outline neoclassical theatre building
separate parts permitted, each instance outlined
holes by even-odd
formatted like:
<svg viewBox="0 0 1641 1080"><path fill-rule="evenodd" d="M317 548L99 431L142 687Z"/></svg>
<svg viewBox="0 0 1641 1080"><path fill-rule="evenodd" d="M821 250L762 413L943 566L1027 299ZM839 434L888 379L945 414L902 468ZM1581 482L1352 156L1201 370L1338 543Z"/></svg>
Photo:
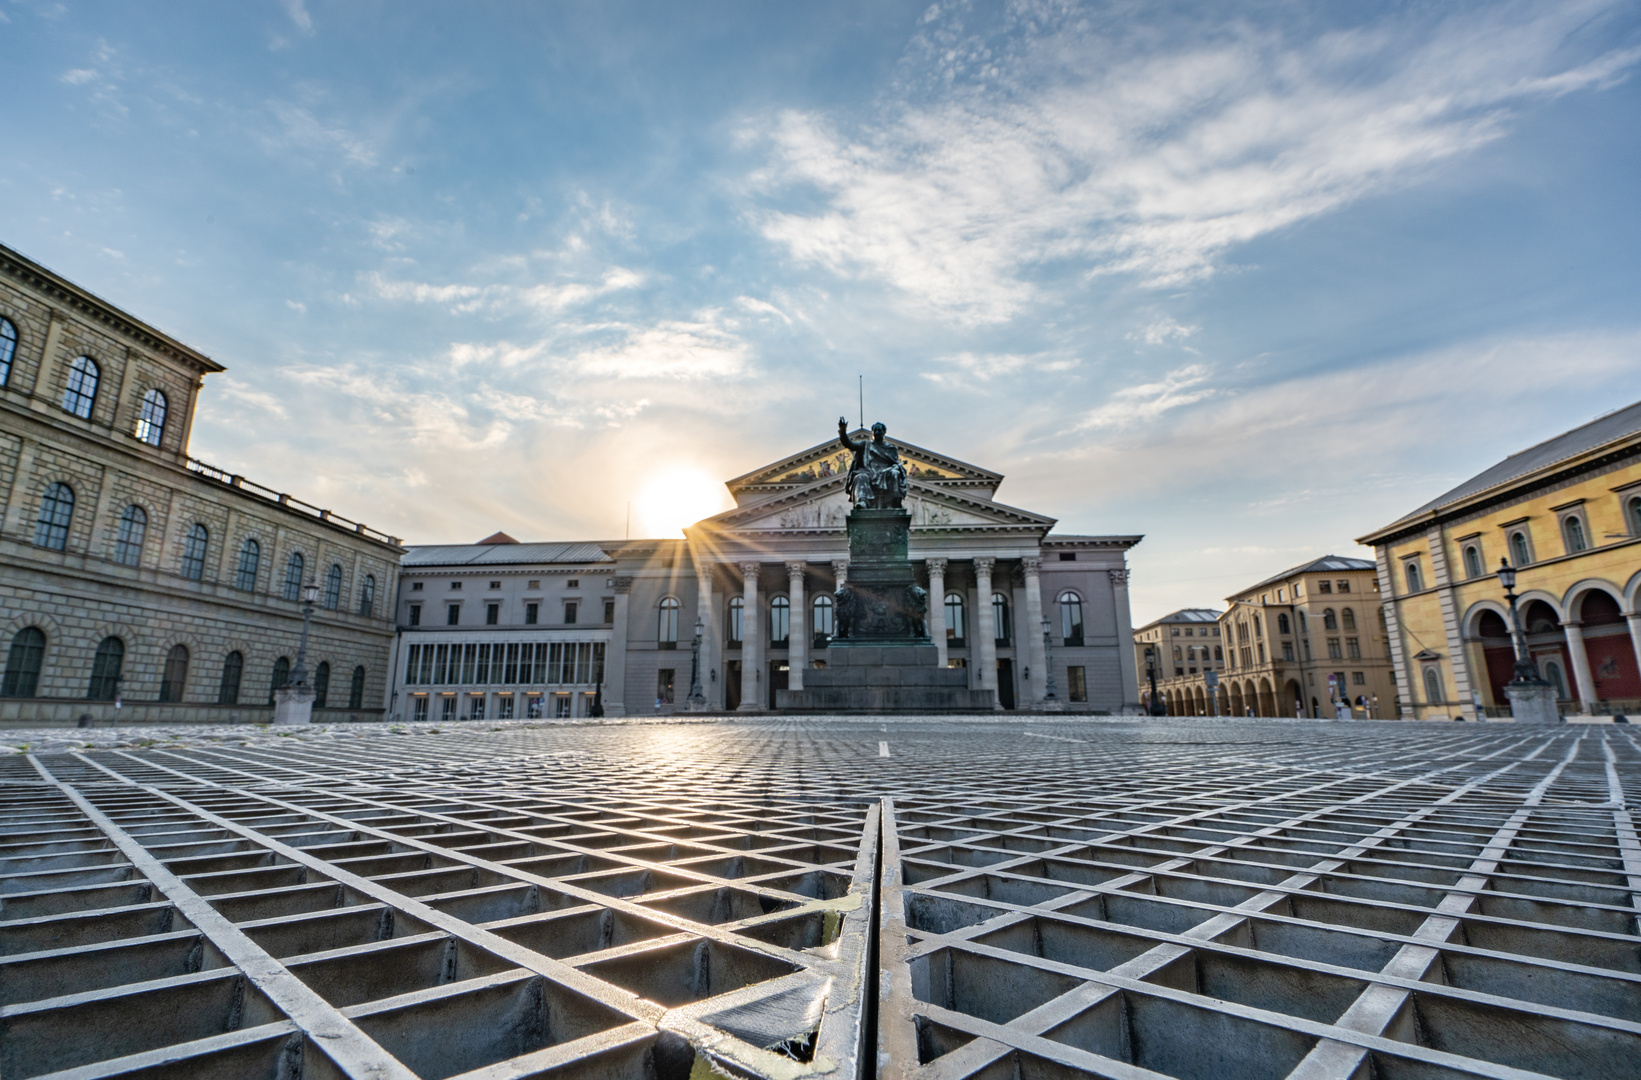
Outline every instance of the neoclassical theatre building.
<svg viewBox="0 0 1641 1080"><path fill-rule="evenodd" d="M0 691L0 722L71 721L84 716L142 722L263 720L272 716L271 689L284 681L297 652L302 620L297 600L306 582L321 588L307 660L320 720L382 717L393 628L390 603L402 550L396 539L189 457L189 434L203 377L224 370L217 362L0 245L0 653L5 665Z"/></svg>
<svg viewBox="0 0 1641 1080"><path fill-rule="evenodd" d="M681 540L520 544L501 533L473 545L409 547L396 601L399 631L389 716L402 720L586 716L598 702L609 716L683 711L690 696L694 637L700 627L700 688L708 709L772 710L777 689L802 687L805 672L826 665L834 614L832 593L848 575L846 453L829 441L727 482L736 508L690 526ZM1047 700L1069 711L1117 714L1138 709L1139 693L1129 655L1131 636L1125 553L1141 537L1055 535L1054 519L995 501L1001 475L892 438L908 470L911 553L931 597L929 627L941 665L967 670L972 687L994 689L1001 708L1042 708Z"/></svg>

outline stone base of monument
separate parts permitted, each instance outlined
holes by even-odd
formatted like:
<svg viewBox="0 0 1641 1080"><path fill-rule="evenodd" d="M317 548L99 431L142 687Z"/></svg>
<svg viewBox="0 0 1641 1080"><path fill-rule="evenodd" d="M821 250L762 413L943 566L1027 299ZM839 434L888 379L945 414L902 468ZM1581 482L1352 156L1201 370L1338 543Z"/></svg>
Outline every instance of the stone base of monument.
<svg viewBox="0 0 1641 1080"><path fill-rule="evenodd" d="M804 671L805 689L776 691L777 710L787 712L810 713L920 713L993 712L995 705L995 691L970 689L967 670L936 667L937 649L925 640L921 643L867 644L833 643L826 651L827 668Z"/></svg>
<svg viewBox="0 0 1641 1080"><path fill-rule="evenodd" d="M1504 688L1511 707L1512 716L1517 722L1560 723L1562 719L1559 710L1557 695L1554 687L1547 682L1529 683L1510 682Z"/></svg>
<svg viewBox="0 0 1641 1080"><path fill-rule="evenodd" d="M312 706L316 696L313 690L305 684L289 684L274 691L275 707L273 723L277 725L311 723Z"/></svg>

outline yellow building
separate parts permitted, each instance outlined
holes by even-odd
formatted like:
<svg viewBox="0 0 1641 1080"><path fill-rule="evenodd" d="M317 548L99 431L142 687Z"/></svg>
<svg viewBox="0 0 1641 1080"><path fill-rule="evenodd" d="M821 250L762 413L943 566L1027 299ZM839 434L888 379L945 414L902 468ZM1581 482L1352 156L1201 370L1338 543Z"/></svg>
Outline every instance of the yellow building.
<svg viewBox="0 0 1641 1080"><path fill-rule="evenodd" d="M1136 669L1142 704L1149 705L1151 692L1148 669L1154 664L1157 698L1166 704L1168 715L1210 715L1212 706L1204 688L1206 672L1223 672L1225 665L1224 648L1217 622L1220 612L1213 609L1182 609L1138 628L1133 635Z"/></svg>
<svg viewBox="0 0 1641 1080"><path fill-rule="evenodd" d="M1514 661L1505 596L1495 574L1503 558L1518 568L1519 615L1531 657L1543 678L1557 688L1563 711L1601 714L1641 712L1641 616L1636 607L1641 582L1641 403L1635 403L1510 457L1359 542L1375 548L1404 713L1420 720L1510 715L1503 687L1512 678Z"/></svg>

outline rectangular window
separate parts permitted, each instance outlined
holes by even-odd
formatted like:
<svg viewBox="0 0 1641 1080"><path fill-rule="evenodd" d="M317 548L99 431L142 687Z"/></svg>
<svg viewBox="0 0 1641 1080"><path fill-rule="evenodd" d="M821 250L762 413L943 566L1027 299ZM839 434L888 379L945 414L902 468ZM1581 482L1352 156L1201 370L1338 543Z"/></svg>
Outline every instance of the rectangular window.
<svg viewBox="0 0 1641 1080"><path fill-rule="evenodd" d="M675 669L659 669L657 684L657 705L669 705L674 704L674 681Z"/></svg>
<svg viewBox="0 0 1641 1080"><path fill-rule="evenodd" d="M450 589L454 591L460 591L462 588L462 581L452 581L450 584Z"/></svg>
<svg viewBox="0 0 1641 1080"><path fill-rule="evenodd" d="M1257 648L1258 660L1261 665L1266 661L1265 647L1263 643L1258 643Z"/></svg>
<svg viewBox="0 0 1641 1080"><path fill-rule="evenodd" d="M534 625L538 624L539 612L539 603L535 602L530 602L525 605L525 625Z"/></svg>
<svg viewBox="0 0 1641 1080"><path fill-rule="evenodd" d="M1330 581L1319 581L1317 584L1319 593L1328 594L1332 592L1332 586Z"/></svg>
<svg viewBox="0 0 1641 1080"><path fill-rule="evenodd" d="M1184 677L1185 672L1183 667L1175 667L1175 677Z"/></svg>
<svg viewBox="0 0 1641 1080"><path fill-rule="evenodd" d="M506 684L513 684L517 682L519 645L515 643L510 643L505 646L505 661L502 682Z"/></svg>
<svg viewBox="0 0 1641 1080"><path fill-rule="evenodd" d="M519 646L520 651L518 677L518 682L522 684L530 684L533 666L533 655L535 648L535 644L526 642Z"/></svg>
<svg viewBox="0 0 1641 1080"><path fill-rule="evenodd" d="M1347 593L1351 592L1351 584L1349 580L1337 580L1337 592L1342 593Z"/></svg>
<svg viewBox="0 0 1641 1080"><path fill-rule="evenodd" d="M1352 637L1346 639L1346 658L1361 658L1361 650L1358 638Z"/></svg>
<svg viewBox="0 0 1641 1080"><path fill-rule="evenodd" d="M532 684L541 684L547 681L548 644L544 642L536 644L534 654Z"/></svg>
<svg viewBox="0 0 1641 1080"><path fill-rule="evenodd" d="M452 626L460 625L460 604L449 604L447 607L447 625Z"/></svg>
<svg viewBox="0 0 1641 1080"><path fill-rule="evenodd" d="M409 618L408 622L410 626L415 627L421 624L421 604L412 604L409 608Z"/></svg>
<svg viewBox="0 0 1641 1080"><path fill-rule="evenodd" d="M554 694L554 718L569 718L572 714L572 704L570 696L564 693Z"/></svg>
<svg viewBox="0 0 1641 1080"><path fill-rule="evenodd" d="M422 646L418 645L409 645L405 683L413 685L420 683L420 674L419 667L421 650Z"/></svg>
<svg viewBox="0 0 1641 1080"><path fill-rule="evenodd" d="M485 718L485 695L473 695L469 699L468 720L481 721Z"/></svg>
<svg viewBox="0 0 1641 1080"><path fill-rule="evenodd" d="M1194 632L1192 628L1188 627L1184 629L1184 637L1192 637Z"/></svg>
<svg viewBox="0 0 1641 1080"><path fill-rule="evenodd" d="M1283 660L1291 662L1295 660L1295 655L1292 641L1282 641Z"/></svg>
<svg viewBox="0 0 1641 1080"><path fill-rule="evenodd" d="M441 698L441 721L446 722L451 722L455 720L457 704L456 700L454 696L446 696Z"/></svg>
<svg viewBox="0 0 1641 1080"><path fill-rule="evenodd" d="M1076 561L1076 553L1072 552L1059 552L1058 557L1059 561Z"/></svg>
<svg viewBox="0 0 1641 1080"><path fill-rule="evenodd" d="M591 643L582 642L575 645L576 655L576 684L587 684L591 682Z"/></svg>
<svg viewBox="0 0 1641 1080"><path fill-rule="evenodd" d="M422 650L421 669L419 683L425 685L432 684L434 649L432 645L425 645Z"/></svg>
<svg viewBox="0 0 1641 1080"><path fill-rule="evenodd" d="M1352 672L1352 683L1355 685L1365 685L1365 673L1361 671Z"/></svg>
<svg viewBox="0 0 1641 1080"><path fill-rule="evenodd" d="M418 722L426 722L428 719L428 698L424 696L413 697L413 709L412 720Z"/></svg>
<svg viewBox="0 0 1641 1080"><path fill-rule="evenodd" d="M1331 637L1327 639L1328 651L1328 658L1333 659L1342 658L1341 645L1340 639L1336 637Z"/></svg>
<svg viewBox="0 0 1641 1080"><path fill-rule="evenodd" d="M564 648L562 643L552 643L549 647L549 657L547 677L546 681L550 684L558 684L563 682L563 656Z"/></svg>
<svg viewBox="0 0 1641 1080"><path fill-rule="evenodd" d="M1068 693L1070 702L1087 702L1087 693L1085 671L1084 666L1068 666L1067 671Z"/></svg>
<svg viewBox="0 0 1641 1080"><path fill-rule="evenodd" d="M443 685L450 681L449 676L449 646L441 644L435 647L434 676L434 684Z"/></svg>
<svg viewBox="0 0 1641 1080"><path fill-rule="evenodd" d="M573 589L579 589L579 580L573 578L566 581L566 588Z"/></svg>
<svg viewBox="0 0 1641 1080"><path fill-rule="evenodd" d="M603 606L603 622L606 624L613 624L615 613L615 604L614 600L606 599Z"/></svg>
<svg viewBox="0 0 1641 1080"><path fill-rule="evenodd" d="M572 625L577 623L578 602L572 601L567 601L564 606L564 623L567 625Z"/></svg>
<svg viewBox="0 0 1641 1080"><path fill-rule="evenodd" d="M601 642L592 644L592 682L601 684L605 675L605 644Z"/></svg>
<svg viewBox="0 0 1641 1080"><path fill-rule="evenodd" d="M463 646L462 669L462 675L461 682L465 684L471 684L475 683L477 646L473 644L467 644Z"/></svg>
<svg viewBox="0 0 1641 1080"><path fill-rule="evenodd" d="M488 644L480 644L477 648L477 656L474 682L481 685L490 683L491 655L492 646Z"/></svg>
<svg viewBox="0 0 1641 1080"><path fill-rule="evenodd" d="M489 589L494 590L498 590L502 587L502 582L498 580L491 580L488 584Z"/></svg>
<svg viewBox="0 0 1641 1080"><path fill-rule="evenodd" d="M500 605L497 603L491 603L486 605L485 625L499 625L499 611Z"/></svg>
<svg viewBox="0 0 1641 1080"><path fill-rule="evenodd" d="M530 590L540 589L540 579L529 579L527 585Z"/></svg>
<svg viewBox="0 0 1641 1080"><path fill-rule="evenodd" d="M514 698L510 695L505 695L498 698L497 720L508 720L513 718L514 712Z"/></svg>

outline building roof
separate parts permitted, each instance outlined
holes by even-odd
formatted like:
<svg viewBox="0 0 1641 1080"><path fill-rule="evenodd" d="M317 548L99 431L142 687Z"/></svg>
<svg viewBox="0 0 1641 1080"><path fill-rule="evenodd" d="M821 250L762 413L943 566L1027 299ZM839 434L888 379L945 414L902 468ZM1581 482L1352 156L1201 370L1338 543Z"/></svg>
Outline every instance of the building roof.
<svg viewBox="0 0 1641 1080"><path fill-rule="evenodd" d="M610 563L615 561L597 544L585 542L558 542L516 543L486 543L459 545L418 545L408 547L401 561L406 569L421 567L502 565L564 563Z"/></svg>
<svg viewBox="0 0 1641 1080"><path fill-rule="evenodd" d="M520 542L503 531L498 531L476 543L480 545L517 544Z"/></svg>
<svg viewBox="0 0 1641 1080"><path fill-rule="evenodd" d="M1307 563L1298 565L1278 574L1267 578L1245 589L1238 590L1238 595L1265 587L1305 573L1327 571L1376 571L1376 566L1372 561L1331 555L1327 555Z"/></svg>
<svg viewBox="0 0 1641 1080"><path fill-rule="evenodd" d="M1408 514L1390 526L1460 501L1470 496L1524 477L1532 473L1641 432L1641 401L1604 415L1555 437L1515 453Z"/></svg>
<svg viewBox="0 0 1641 1080"><path fill-rule="evenodd" d="M1216 609L1202 608L1189 608L1177 611L1153 620L1138 629L1161 624L1196 623L1215 623L1222 613Z"/></svg>

